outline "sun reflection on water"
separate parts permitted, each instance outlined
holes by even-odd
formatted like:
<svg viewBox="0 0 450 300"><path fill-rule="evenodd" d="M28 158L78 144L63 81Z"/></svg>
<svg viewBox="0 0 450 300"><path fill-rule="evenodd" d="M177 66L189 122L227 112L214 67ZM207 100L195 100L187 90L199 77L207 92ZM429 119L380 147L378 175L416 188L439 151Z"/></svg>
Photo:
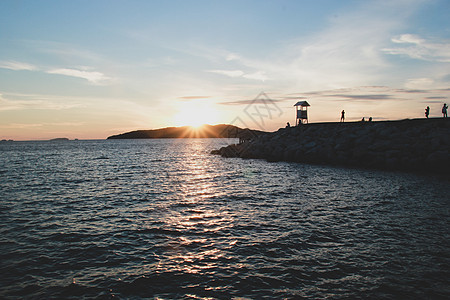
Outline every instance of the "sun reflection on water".
<svg viewBox="0 0 450 300"><path fill-rule="evenodd" d="M168 201L170 209L165 210L165 214L162 218L163 228L170 230L173 234L165 243L165 252L157 268L161 271L168 271L194 274L212 272L230 257L225 250L237 243L224 234L233 226L233 219L229 216L227 208L220 207L218 199L226 194L222 188L218 188L217 183L211 177L211 169L215 167L210 160L204 159L204 155L208 155L208 150L201 141L194 141L183 150L188 153L183 160L177 161L176 172L168 172L168 176L171 181L169 187L174 191L173 198ZM177 236L182 233L182 236Z"/></svg>

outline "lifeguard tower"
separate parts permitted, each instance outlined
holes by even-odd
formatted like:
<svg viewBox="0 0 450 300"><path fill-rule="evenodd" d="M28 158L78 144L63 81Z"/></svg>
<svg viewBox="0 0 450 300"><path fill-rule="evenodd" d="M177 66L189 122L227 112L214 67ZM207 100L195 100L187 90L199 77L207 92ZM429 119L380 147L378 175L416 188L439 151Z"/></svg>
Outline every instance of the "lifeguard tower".
<svg viewBox="0 0 450 300"><path fill-rule="evenodd" d="M311 105L306 101L299 101L294 105L296 108L296 126L299 126L297 125L308 123L307 108Z"/></svg>

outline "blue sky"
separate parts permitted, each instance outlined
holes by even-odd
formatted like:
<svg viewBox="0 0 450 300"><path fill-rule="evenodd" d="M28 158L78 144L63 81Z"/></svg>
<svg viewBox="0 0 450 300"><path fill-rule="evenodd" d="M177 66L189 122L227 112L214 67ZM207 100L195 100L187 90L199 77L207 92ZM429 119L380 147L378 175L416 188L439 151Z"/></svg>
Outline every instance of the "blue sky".
<svg viewBox="0 0 450 300"><path fill-rule="evenodd" d="M91 1L16 1L2 0L0 4L0 139L44 139L56 137L83 138L103 138L124 131L172 126L227 123L263 130L275 130L288 122L295 123L293 103L306 98L311 105L309 110L310 122L338 121L341 109L345 109L348 121L371 116L375 120L413 118L423 117L425 106L431 106L431 116L439 118L443 102L450 103L450 0L333 1Z"/></svg>

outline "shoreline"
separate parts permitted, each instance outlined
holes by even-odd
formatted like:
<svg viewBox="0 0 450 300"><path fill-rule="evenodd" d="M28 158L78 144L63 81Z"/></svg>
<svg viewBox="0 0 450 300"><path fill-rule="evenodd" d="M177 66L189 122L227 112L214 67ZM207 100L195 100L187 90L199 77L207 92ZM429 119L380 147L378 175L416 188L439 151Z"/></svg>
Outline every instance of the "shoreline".
<svg viewBox="0 0 450 300"><path fill-rule="evenodd" d="M258 159L264 159L270 162L282 161L326 165L374 169L430 173L450 176L450 118L434 118L432 119L411 119L395 121L359 122L337 122L304 124L296 127L282 128L275 132L257 136L246 142L227 146L210 152L225 157L234 157Z"/></svg>

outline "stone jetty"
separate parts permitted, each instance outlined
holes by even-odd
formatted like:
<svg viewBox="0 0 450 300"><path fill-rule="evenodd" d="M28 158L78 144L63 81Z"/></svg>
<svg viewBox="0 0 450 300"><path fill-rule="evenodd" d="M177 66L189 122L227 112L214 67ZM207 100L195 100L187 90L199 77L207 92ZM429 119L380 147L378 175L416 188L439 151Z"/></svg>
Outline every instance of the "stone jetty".
<svg viewBox="0 0 450 300"><path fill-rule="evenodd" d="M450 146L450 119L436 118L434 119L411 119L396 121L325 123L302 124L296 127L282 128L275 132L264 134L240 144L231 145L211 152L226 157L234 157L264 159L268 161L282 161L355 167L394 170L426 172L450 175L450 162L449 158Z"/></svg>

